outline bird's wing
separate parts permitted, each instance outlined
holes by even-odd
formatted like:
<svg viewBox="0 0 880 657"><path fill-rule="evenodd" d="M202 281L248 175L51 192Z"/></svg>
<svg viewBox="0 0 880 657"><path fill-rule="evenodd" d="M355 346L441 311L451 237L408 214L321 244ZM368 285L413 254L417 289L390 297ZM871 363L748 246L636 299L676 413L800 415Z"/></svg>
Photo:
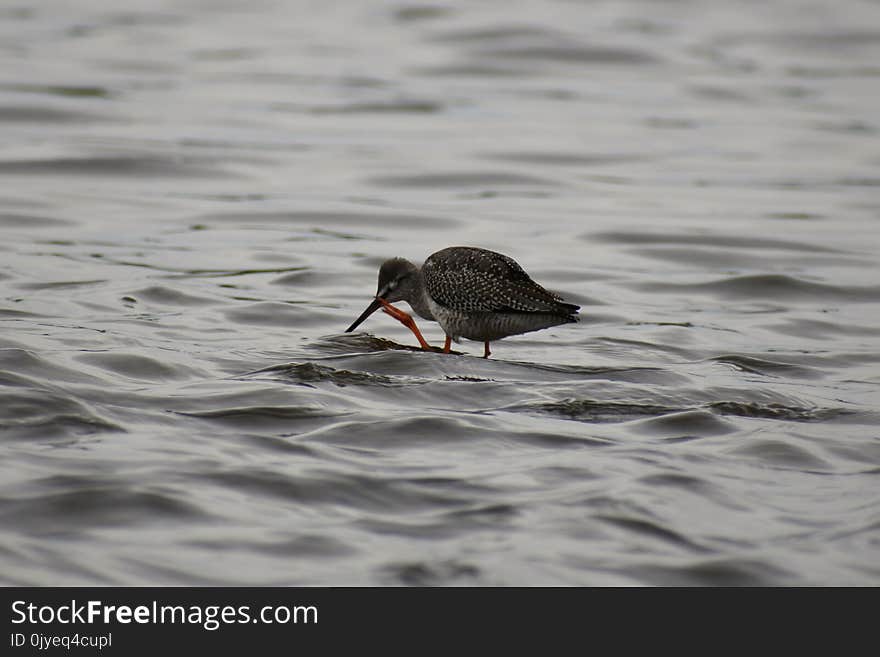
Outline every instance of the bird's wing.
<svg viewBox="0 0 880 657"><path fill-rule="evenodd" d="M561 297L550 292L532 280L524 270L511 258L491 251L473 248L454 247L436 253L428 258L422 268L426 291L438 303L449 308L466 312L542 312L569 315L577 307L560 303Z"/></svg>

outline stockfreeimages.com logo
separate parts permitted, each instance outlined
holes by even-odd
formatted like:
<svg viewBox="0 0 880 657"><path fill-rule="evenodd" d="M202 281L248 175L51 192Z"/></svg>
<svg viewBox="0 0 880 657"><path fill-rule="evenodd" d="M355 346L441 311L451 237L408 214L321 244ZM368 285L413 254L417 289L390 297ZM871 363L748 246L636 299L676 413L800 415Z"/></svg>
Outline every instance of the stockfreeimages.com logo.
<svg viewBox="0 0 880 657"><path fill-rule="evenodd" d="M206 630L213 631L225 624L261 623L266 624L318 624L317 606L263 606L253 614L250 605L233 606L207 605L160 605L156 600L148 605L108 605L98 600L91 600L82 604L73 599L69 604L40 606L21 600L12 603L12 624L106 624L187 624L200 625Z"/></svg>

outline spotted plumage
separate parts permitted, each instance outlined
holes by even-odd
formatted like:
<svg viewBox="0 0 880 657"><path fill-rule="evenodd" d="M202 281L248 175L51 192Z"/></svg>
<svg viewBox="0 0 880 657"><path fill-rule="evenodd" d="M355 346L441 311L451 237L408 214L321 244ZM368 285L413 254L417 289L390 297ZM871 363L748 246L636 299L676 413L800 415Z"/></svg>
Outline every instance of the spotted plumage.
<svg viewBox="0 0 880 657"><path fill-rule="evenodd" d="M448 247L429 256L421 269L427 294L438 304L453 310L464 312L502 312L547 313L568 316L577 311L579 307L561 302L561 297L548 291L532 280L519 264L507 256L488 250L472 247Z"/></svg>
<svg viewBox="0 0 880 657"><path fill-rule="evenodd" d="M421 268L402 258L387 260L380 269L376 299L347 331L351 331L381 306L411 329L423 347L427 346L410 316L389 304L404 299L420 317L438 322L447 335L444 351L449 351L450 341L464 338L485 342L485 356L489 355L489 342L514 335L577 321L578 306L563 302L561 297L540 286L512 259L502 254L480 248L459 246L446 248L429 256Z"/></svg>

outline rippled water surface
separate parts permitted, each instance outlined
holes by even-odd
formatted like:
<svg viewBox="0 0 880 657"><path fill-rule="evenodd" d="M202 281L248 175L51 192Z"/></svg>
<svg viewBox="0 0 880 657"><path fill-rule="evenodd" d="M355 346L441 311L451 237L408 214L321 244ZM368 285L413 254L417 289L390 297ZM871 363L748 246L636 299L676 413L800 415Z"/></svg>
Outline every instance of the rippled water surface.
<svg viewBox="0 0 880 657"><path fill-rule="evenodd" d="M4 2L0 16L0 575L4 584L880 585L880 6L877 2L480 1L427 3L330 1ZM419 352L407 330L379 312L353 334L342 333L375 294L377 265L394 254L417 260L456 243L481 246L511 255L540 282L582 307L582 322L499 341L486 361L479 343L463 342L458 356ZM439 326L419 321L429 342L443 344Z"/></svg>

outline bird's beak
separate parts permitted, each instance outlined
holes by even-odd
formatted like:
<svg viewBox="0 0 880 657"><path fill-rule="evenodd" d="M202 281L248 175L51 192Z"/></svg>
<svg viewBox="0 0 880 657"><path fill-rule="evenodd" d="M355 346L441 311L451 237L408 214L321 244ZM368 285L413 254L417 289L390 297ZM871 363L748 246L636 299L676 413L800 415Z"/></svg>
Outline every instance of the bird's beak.
<svg viewBox="0 0 880 657"><path fill-rule="evenodd" d="M378 296L377 296L360 316L345 332L351 332L377 310L383 305Z"/></svg>

